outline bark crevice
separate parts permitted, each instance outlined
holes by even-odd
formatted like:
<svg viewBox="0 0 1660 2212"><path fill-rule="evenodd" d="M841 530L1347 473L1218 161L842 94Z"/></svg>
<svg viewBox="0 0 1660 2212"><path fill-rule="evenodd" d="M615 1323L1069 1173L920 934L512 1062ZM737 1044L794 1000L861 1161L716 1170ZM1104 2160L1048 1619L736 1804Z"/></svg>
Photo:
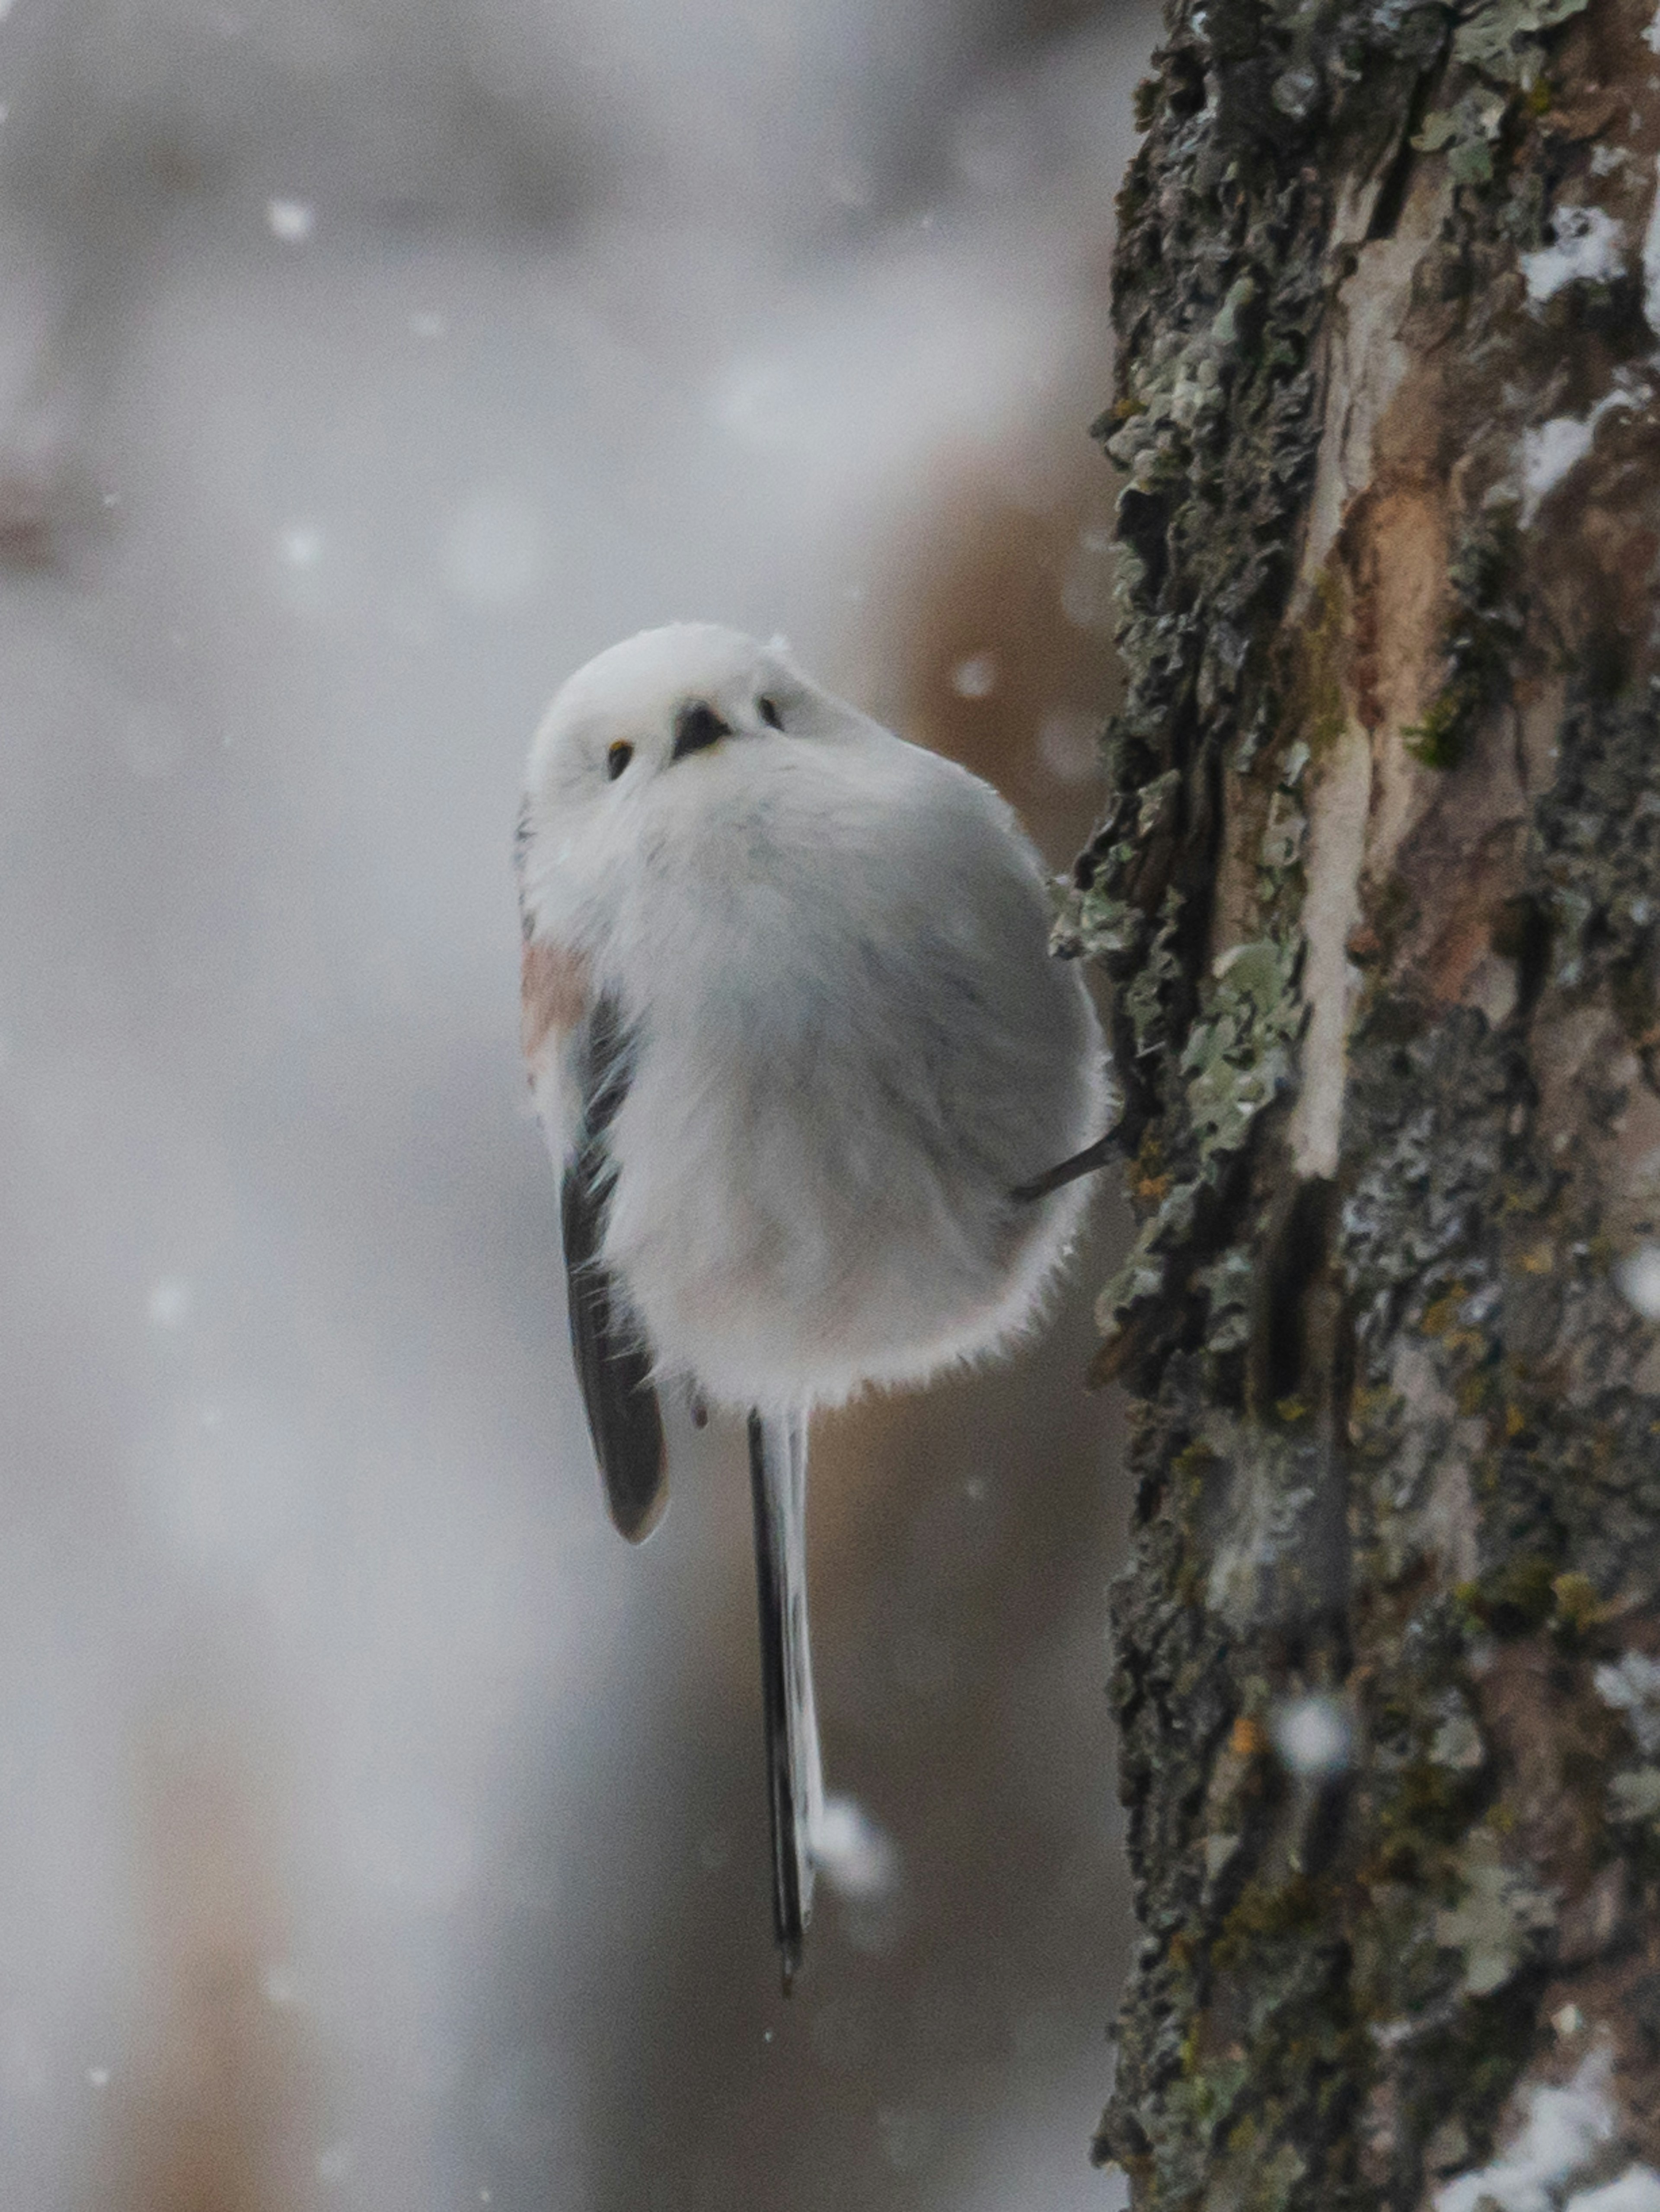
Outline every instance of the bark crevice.
<svg viewBox="0 0 1660 2212"><path fill-rule="evenodd" d="M1660 380L1648 318L1660 103L1645 11L1621 0L1477 0L1468 7L1177 0L1142 108L1149 133L1124 187L1116 284L1119 388L1099 430L1122 469L1121 628L1130 689L1109 737L1110 801L1060 935L1113 979L1113 1041L1129 1095L1134 1248L1101 1299L1102 1373L1128 1383L1137 1489L1132 1563L1116 1590L1113 1684L1141 1944L1122 2007L1117 2079L1098 2148L1129 2167L1140 2207L1307 2208L1507 2205L1504 2161L1548 2089L1600 2100L1596 2154L1544 2185L1552 2204L1659 2157L1660 1850L1660 729L1652 611L1660 549Z"/></svg>

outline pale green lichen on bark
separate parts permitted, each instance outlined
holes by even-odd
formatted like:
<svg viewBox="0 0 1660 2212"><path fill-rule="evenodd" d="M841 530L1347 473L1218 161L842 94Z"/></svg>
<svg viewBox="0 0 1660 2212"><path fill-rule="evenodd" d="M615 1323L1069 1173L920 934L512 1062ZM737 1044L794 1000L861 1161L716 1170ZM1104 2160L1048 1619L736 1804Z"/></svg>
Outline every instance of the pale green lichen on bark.
<svg viewBox="0 0 1660 2212"><path fill-rule="evenodd" d="M1451 44L1456 99L1426 116L1413 143L1417 150L1446 154L1455 182L1482 185L1493 181L1493 155L1516 93L1532 94L1541 82L1545 58L1540 35L1583 12L1589 0L1490 0L1460 23Z"/></svg>
<svg viewBox="0 0 1660 2212"><path fill-rule="evenodd" d="M1605 1600L1660 1536L1654 1401L1612 1372L1566 1387L1554 1361L1581 1330L1616 1346L1631 1339L1585 1200L1534 1138L1538 1094L1522 1030L1462 1008L1431 1016L1377 974L1354 1026L1337 1183L1293 1186L1284 1146L1304 1023L1302 922L1310 788L1344 726L1342 593L1316 577L1298 629L1285 622L1320 428L1319 339L1347 261L1329 248L1336 209L1365 177L1384 225L1414 152L1447 156L1456 190L1440 267L1495 267L1538 240L1549 188L1516 152L1549 100L1549 44L1584 0L1306 7L1216 0L1175 11L1141 113L1152 133L1125 188L1116 292L1121 392L1098 428L1124 470L1121 605L1130 695L1109 738L1110 803L1061 925L1061 942L1108 969L1140 1225L1131 1259L1101 1297L1108 1360L1132 1385L1135 1556L1116 1595L1115 1699L1142 1942L1121 2013L1119 2075L1098 2148L1130 2167L1142 2208L1282 2206L1288 2212L1418 2205L1429 2174L1480 2159L1535 2039L1536 1996L1560 1950L1558 1894L1518 1856L1514 1781L1487 1737L1484 1703L1517 1653L1548 1652L1610 1819L1581 1853L1660 1854L1660 1765L1634 1757L1591 1685L1615 1645ZM1612 997L1642 1053L1656 1047L1660 724L1651 700L1598 693L1588 677L1571 706L1555 791L1536 811L1514 958L1529 1001L1544 987ZM1511 507L1497 499L1466 522L1450 552L1443 686L1413 738L1426 765L1450 770L1513 696L1528 617ZM1304 1788L1273 1757L1268 1720L1286 1701L1314 1692L1348 1698L1364 1754L1348 1778ZM1254 830L1248 896L1219 953L1212 942L1222 821L1233 793ZM1452 1510L1466 1525L1472 1570L1456 1587L1423 1570L1430 1522ZM1487 303L1467 269L1456 313L1478 321ZM1410 916L1371 914L1385 954Z"/></svg>

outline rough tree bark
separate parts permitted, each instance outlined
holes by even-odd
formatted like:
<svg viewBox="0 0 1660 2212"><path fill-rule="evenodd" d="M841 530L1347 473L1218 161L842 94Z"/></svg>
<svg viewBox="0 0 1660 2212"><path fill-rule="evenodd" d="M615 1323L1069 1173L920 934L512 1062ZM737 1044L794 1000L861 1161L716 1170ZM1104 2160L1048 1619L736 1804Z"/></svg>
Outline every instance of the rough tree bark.
<svg viewBox="0 0 1660 2212"><path fill-rule="evenodd" d="M1128 1384L1138 1492L1132 1561L1115 1595L1115 1689L1141 1941L1120 2014L1118 2070L1098 2148L1129 2170L1137 2207L1652 2212L1660 2205L1660 822L1655 586L1660 525L1660 25L1643 0L1173 0L1121 210L1116 402L1099 430L1128 477L1119 509L1128 702L1110 731L1109 811L1083 860L1062 933L1110 971L1139 1237L1103 1301L1103 1370Z"/></svg>

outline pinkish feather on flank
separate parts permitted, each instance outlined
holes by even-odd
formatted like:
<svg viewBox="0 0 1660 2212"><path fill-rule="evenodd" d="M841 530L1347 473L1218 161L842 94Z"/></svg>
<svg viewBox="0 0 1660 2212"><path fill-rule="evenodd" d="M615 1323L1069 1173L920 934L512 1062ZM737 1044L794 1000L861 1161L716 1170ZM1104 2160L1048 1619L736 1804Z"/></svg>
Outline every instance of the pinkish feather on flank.
<svg viewBox="0 0 1660 2212"><path fill-rule="evenodd" d="M526 1062L534 1073L550 1036L558 1042L569 1035L587 1010L588 1000L587 968L584 957L546 940L532 939L524 945L521 963L521 1042Z"/></svg>

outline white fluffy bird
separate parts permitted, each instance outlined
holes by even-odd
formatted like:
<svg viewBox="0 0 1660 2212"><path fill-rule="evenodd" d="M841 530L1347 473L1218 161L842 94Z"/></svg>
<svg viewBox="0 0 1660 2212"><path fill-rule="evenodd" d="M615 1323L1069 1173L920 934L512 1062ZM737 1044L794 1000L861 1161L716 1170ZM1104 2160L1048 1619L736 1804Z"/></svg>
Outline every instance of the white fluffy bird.
<svg viewBox="0 0 1660 2212"><path fill-rule="evenodd" d="M1080 975L1048 955L1048 907L1039 860L999 796L964 769L907 743L802 676L781 649L714 625L678 624L637 635L588 662L556 695L532 746L517 848L523 928L523 1039L537 1108L560 1175L572 1344L612 1519L630 1540L648 1535L666 1502L658 1386L672 1380L748 1415L760 1598L776 1932L788 1987L810 1908L823 1786L807 1638L804 1504L808 1414L872 1384L913 1383L1002 1347L1029 1323L1079 1218L1078 1174L1098 1162L1106 1089L1102 1041Z"/></svg>

